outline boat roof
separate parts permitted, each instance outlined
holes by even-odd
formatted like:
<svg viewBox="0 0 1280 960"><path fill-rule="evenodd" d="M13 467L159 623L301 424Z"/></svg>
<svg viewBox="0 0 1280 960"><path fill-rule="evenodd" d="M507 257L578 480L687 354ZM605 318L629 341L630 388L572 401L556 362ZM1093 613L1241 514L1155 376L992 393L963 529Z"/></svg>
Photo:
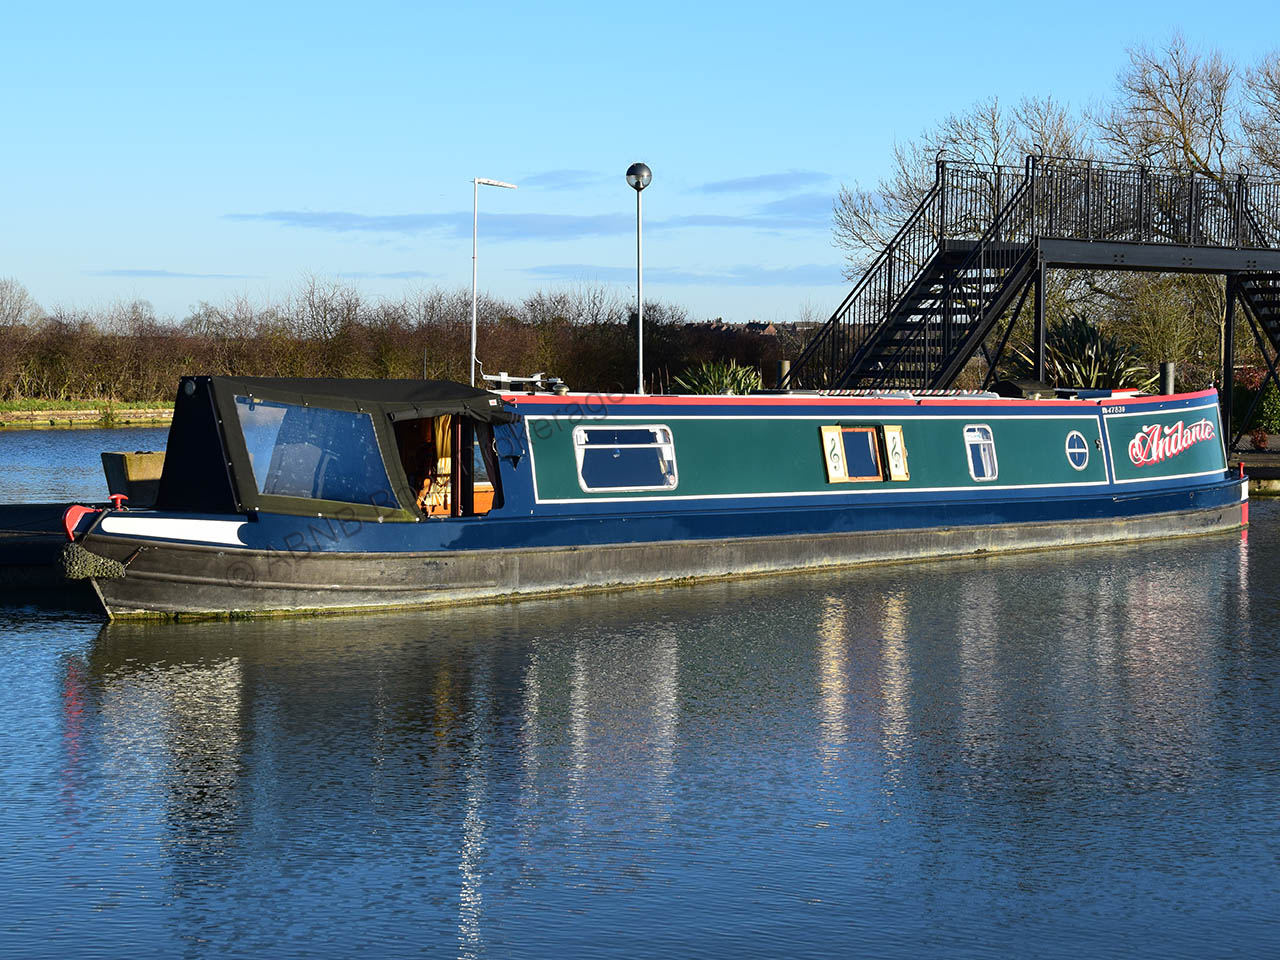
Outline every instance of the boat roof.
<svg viewBox="0 0 1280 960"><path fill-rule="evenodd" d="M216 376L209 378L210 384L218 395L232 394L289 403L332 406L341 409L368 409L376 406L396 419L458 413L485 422L507 422L515 418L505 408L501 396L490 391L449 381L416 379L281 378Z"/></svg>

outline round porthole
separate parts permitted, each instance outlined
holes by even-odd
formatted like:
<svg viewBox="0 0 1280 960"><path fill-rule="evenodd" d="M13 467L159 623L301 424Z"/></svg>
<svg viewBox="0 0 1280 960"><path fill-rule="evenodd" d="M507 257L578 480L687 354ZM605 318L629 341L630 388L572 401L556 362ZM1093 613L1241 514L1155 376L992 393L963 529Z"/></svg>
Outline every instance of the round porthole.
<svg viewBox="0 0 1280 960"><path fill-rule="evenodd" d="M1084 470L1087 466L1089 458L1089 446L1084 436L1078 431L1071 431L1066 438L1065 450L1067 458L1072 467L1077 470Z"/></svg>

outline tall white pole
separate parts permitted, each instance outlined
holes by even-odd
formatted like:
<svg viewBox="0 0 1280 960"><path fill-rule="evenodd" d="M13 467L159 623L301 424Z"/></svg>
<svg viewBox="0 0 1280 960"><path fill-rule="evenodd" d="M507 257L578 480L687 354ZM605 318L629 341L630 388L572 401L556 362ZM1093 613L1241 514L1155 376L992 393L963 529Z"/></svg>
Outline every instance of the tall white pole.
<svg viewBox="0 0 1280 960"><path fill-rule="evenodd" d="M477 345L477 301L478 297L477 276L478 205L478 179L473 179L473 273L472 282L473 291L471 317L470 372L470 385L474 387L475 381Z"/></svg>
<svg viewBox="0 0 1280 960"><path fill-rule="evenodd" d="M470 373L470 385L475 387L477 360L477 303L478 297L477 274L478 200L478 185L485 185L510 189L517 189L515 184L484 178L473 178L473 260L471 328Z"/></svg>
<svg viewBox="0 0 1280 960"><path fill-rule="evenodd" d="M642 277L642 247L641 190L636 190L637 204L637 321L638 343L638 395L645 395L644 368L643 331L643 300Z"/></svg>

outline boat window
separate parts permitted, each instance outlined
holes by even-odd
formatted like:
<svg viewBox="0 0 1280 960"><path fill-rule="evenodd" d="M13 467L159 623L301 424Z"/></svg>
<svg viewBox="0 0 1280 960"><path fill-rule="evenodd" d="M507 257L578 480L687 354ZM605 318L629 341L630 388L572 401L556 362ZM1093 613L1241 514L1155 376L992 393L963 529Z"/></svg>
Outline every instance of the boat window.
<svg viewBox="0 0 1280 960"><path fill-rule="evenodd" d="M370 414L260 400L251 397L235 396L236 408L255 483L260 494L356 503L385 503L391 489Z"/></svg>
<svg viewBox="0 0 1280 960"><path fill-rule="evenodd" d="M1073 430L1066 436L1065 449L1067 458L1073 468L1078 471L1084 470L1088 464L1090 452L1088 443L1081 432Z"/></svg>
<svg viewBox="0 0 1280 960"><path fill-rule="evenodd" d="M964 439L967 447L969 470L972 478L977 481L987 481L996 480L998 473L998 464L993 436L990 427L985 425L967 425L964 429Z"/></svg>
<svg viewBox="0 0 1280 960"><path fill-rule="evenodd" d="M883 479L878 431L877 427L855 427L823 426L821 431L828 482L879 481Z"/></svg>
<svg viewBox="0 0 1280 960"><path fill-rule="evenodd" d="M492 424L476 422L473 451L473 505L474 513L480 515L501 507L504 501L498 464L498 454Z"/></svg>
<svg viewBox="0 0 1280 960"><path fill-rule="evenodd" d="M580 486L585 492L604 491L659 491L675 489L678 481L674 444L670 428L660 425L626 427L579 426L574 429L573 436Z"/></svg>

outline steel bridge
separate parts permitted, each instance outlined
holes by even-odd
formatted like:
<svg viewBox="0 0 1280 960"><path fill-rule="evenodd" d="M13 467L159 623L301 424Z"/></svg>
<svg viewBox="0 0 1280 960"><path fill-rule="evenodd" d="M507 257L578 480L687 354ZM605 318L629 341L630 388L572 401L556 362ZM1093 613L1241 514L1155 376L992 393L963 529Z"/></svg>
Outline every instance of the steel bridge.
<svg viewBox="0 0 1280 960"><path fill-rule="evenodd" d="M1225 348L1222 374L1223 432L1233 447L1231 393L1236 309L1242 308L1268 368L1268 380L1280 384L1280 181L1239 174L1193 173L1069 158L1029 156L1021 168L938 160L933 187L793 365L779 386L791 389L947 389L980 349L988 362L988 385L1015 324L1031 301L1037 378L1044 380L1044 273L1050 268L1223 274L1226 278ZM999 337L1000 318L1012 318ZM1248 423L1253 408L1239 422Z"/></svg>

